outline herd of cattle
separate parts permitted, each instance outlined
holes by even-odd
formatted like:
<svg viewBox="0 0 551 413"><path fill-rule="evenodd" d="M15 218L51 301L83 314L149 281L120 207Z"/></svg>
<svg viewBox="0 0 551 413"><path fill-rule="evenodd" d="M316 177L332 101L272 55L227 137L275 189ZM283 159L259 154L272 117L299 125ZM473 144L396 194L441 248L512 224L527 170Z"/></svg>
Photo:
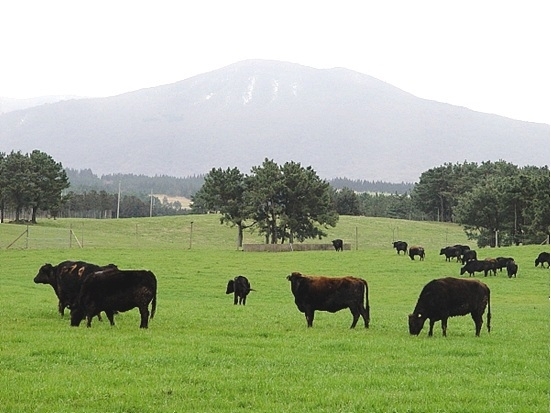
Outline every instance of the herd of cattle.
<svg viewBox="0 0 551 413"><path fill-rule="evenodd" d="M89 328L95 315L101 320L100 312L104 312L113 326L116 313L138 308L141 316L140 328L147 328L149 319L154 317L156 308L157 282L155 275L148 270L122 270L113 264L101 266L80 261L65 261L55 266L48 264L43 265L34 279L35 283L47 284L52 287L58 299L58 311L63 316L65 308L70 308L71 326L79 326L85 317ZM487 306L487 328L490 333L490 288L479 280L447 277L430 281L423 287L413 312L409 317L409 332L418 336L428 318L429 322L429 336L433 336L433 326L436 321L441 321L443 335L446 336L448 318L470 314L475 324L475 334L479 337L483 322L483 315ZM327 311L333 313L348 308L353 316L351 328L355 327L361 315L365 328L369 328L370 314L368 283L364 279L350 276L342 277L307 276L296 271L287 276L298 310L306 316L307 327L312 327L315 311ZM496 269L506 268L509 277L516 276L518 266L512 258L501 257L478 261L475 252L466 246L456 245L441 249L440 255L445 255L447 262L453 258L464 263L459 274L484 271L486 277L491 270L496 276ZM226 294L234 293L234 304L245 305L248 294L253 290L248 279L241 275L227 282ZM393 244L399 254L402 250L412 258L417 255L424 259L424 247L408 247L406 242L398 241ZM549 252L541 252L535 261L535 266L549 267L550 260Z"/></svg>

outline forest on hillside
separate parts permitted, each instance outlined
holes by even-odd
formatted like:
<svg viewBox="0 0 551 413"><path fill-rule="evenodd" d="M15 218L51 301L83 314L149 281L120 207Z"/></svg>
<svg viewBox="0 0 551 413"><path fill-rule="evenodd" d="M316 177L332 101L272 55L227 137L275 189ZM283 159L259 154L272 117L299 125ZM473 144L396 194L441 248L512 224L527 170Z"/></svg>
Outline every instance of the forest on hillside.
<svg viewBox="0 0 551 413"><path fill-rule="evenodd" d="M118 193L120 184L121 190L127 194L137 195L154 193L169 196L190 198L202 187L206 174L195 175L182 178L164 175L151 176L128 174L114 174L98 176L89 169L78 170L67 168L65 169L70 185L69 190L77 194L92 191L104 191L111 194ZM393 183L381 181L353 180L341 177L328 180L329 185L337 190L347 188L359 193L366 192L370 193L397 194L403 195L411 191L414 187L414 183Z"/></svg>

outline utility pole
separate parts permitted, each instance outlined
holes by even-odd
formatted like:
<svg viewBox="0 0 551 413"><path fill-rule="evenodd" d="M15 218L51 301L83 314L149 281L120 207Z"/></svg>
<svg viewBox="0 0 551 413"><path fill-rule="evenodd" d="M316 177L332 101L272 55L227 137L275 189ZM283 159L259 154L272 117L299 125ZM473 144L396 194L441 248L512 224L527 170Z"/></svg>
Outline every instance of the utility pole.
<svg viewBox="0 0 551 413"><path fill-rule="evenodd" d="M118 191L117 206L117 219L119 218L120 206L120 202L121 186L121 182L119 181Z"/></svg>

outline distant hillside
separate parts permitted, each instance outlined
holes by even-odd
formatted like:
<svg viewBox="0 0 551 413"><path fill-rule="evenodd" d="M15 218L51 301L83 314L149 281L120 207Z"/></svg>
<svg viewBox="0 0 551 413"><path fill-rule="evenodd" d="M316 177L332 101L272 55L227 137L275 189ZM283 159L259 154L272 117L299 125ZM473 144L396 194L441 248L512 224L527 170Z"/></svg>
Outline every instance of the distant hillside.
<svg viewBox="0 0 551 413"><path fill-rule="evenodd" d="M90 169L101 175L113 174L164 175L181 177L205 174L213 167L236 167L247 174L252 166L260 165L266 157L280 164L291 160L314 168L321 178L346 177L353 180L400 182L416 182L423 171L445 163L496 161L502 159L517 165L549 165L549 125L520 121L419 98L370 76L340 68L320 70L284 62L257 60L241 62L172 84L137 91L107 98L69 100L6 113L0 115L0 151L20 150L26 153L39 148L70 169Z"/></svg>
<svg viewBox="0 0 551 413"><path fill-rule="evenodd" d="M20 110L51 103L72 99L78 99L77 96L55 95L51 96L45 96L33 98L21 99L8 98L4 97L0 97L0 114L18 110Z"/></svg>

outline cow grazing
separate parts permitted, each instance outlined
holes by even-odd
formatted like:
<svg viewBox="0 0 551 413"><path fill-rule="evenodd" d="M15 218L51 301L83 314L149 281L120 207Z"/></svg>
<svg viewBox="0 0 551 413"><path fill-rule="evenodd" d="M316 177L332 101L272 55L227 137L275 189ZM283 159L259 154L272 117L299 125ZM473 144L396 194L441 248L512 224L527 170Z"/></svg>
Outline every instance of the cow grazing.
<svg viewBox="0 0 551 413"><path fill-rule="evenodd" d="M515 277L516 278L517 277L518 267L518 266L514 260L510 260L512 261L508 261L507 264L506 268L507 270L507 274L509 278Z"/></svg>
<svg viewBox="0 0 551 413"><path fill-rule="evenodd" d="M477 258L477 252L474 250L468 250L464 252L461 259L463 265L472 260L476 260Z"/></svg>
<svg viewBox="0 0 551 413"><path fill-rule="evenodd" d="M487 304L488 307L487 320L487 328L489 333L491 316L490 303L490 290L486 284L476 280L449 277L432 280L423 287L414 310L409 316L409 330L411 335L418 335L422 330L425 320L429 318L430 322L428 335L433 336L433 328L436 321L441 321L443 336L446 336L447 328L447 321L449 317L471 314L476 330L476 336L479 337L483 321L483 315Z"/></svg>
<svg viewBox="0 0 551 413"><path fill-rule="evenodd" d="M33 282L51 285L58 299L58 311L63 317L65 308L70 307L71 303L75 301L80 291L83 281L91 274L97 271L117 268L113 263L106 266L100 266L82 261L64 261L55 266L48 263L42 266L35 277ZM99 313L97 317L101 320Z"/></svg>
<svg viewBox="0 0 551 413"><path fill-rule="evenodd" d="M508 257L497 257L496 260L496 269L499 269L501 273L503 268L507 268L507 265L509 261L513 261L514 263L514 258Z"/></svg>
<svg viewBox="0 0 551 413"><path fill-rule="evenodd" d="M334 247L336 251L343 251L343 240L341 239L334 239L336 240L332 240L333 247Z"/></svg>
<svg viewBox="0 0 551 413"><path fill-rule="evenodd" d="M484 272L484 276L486 277L489 271L493 271L494 275L496 275L495 263L495 259L492 261L490 258L485 260L472 260L467 262L460 270L460 275L463 275L466 271L472 277L475 272Z"/></svg>
<svg viewBox="0 0 551 413"><path fill-rule="evenodd" d="M407 242L401 241L395 241L394 243L393 241L393 246L396 250L398 255L399 253L400 255L400 251L403 251L404 255L406 255L408 246Z"/></svg>
<svg viewBox="0 0 551 413"><path fill-rule="evenodd" d="M316 310L334 313L348 307L353 316L353 320L350 327L354 329L361 314L364 321L365 328L369 328L370 312L367 282L363 279L349 276L343 277L305 276L298 272L294 272L286 278L291 282L291 291L295 298L295 303L299 311L305 314L308 328L313 326L314 314Z"/></svg>
<svg viewBox="0 0 551 413"><path fill-rule="evenodd" d="M81 321L86 317L87 321L87 327L91 327L91 319L102 311L105 312L111 324L114 325L114 314L118 312L125 312L137 307L141 316L140 328L148 328L148 317L153 318L156 310L157 282L155 275L151 271L143 270L113 270L109 271L101 271L91 274L84 280L77 300L71 307L71 326L79 326ZM148 311L151 302L151 312Z"/></svg>
<svg viewBox="0 0 551 413"><path fill-rule="evenodd" d="M425 251L423 247L419 246L411 246L409 249L409 257L412 259L410 260L414 260L414 258L417 254L420 258L420 260L424 260L425 256Z"/></svg>
<svg viewBox="0 0 551 413"><path fill-rule="evenodd" d="M535 260L535 267L538 267L541 263L541 267L544 268L544 263L547 263L548 265L548 269L550 266L550 253L548 252L541 252Z"/></svg>
<svg viewBox="0 0 551 413"><path fill-rule="evenodd" d="M234 305L240 304L245 305L247 297L250 291L254 291L251 287L249 282L247 278L243 276L239 275L233 279L228 281L226 292L226 294L234 293Z"/></svg>
<svg viewBox="0 0 551 413"><path fill-rule="evenodd" d="M442 248L439 255L445 255L446 261L451 262L451 258L456 258L457 261L459 261L461 256L461 249L458 248L454 246L447 246L449 247Z"/></svg>

